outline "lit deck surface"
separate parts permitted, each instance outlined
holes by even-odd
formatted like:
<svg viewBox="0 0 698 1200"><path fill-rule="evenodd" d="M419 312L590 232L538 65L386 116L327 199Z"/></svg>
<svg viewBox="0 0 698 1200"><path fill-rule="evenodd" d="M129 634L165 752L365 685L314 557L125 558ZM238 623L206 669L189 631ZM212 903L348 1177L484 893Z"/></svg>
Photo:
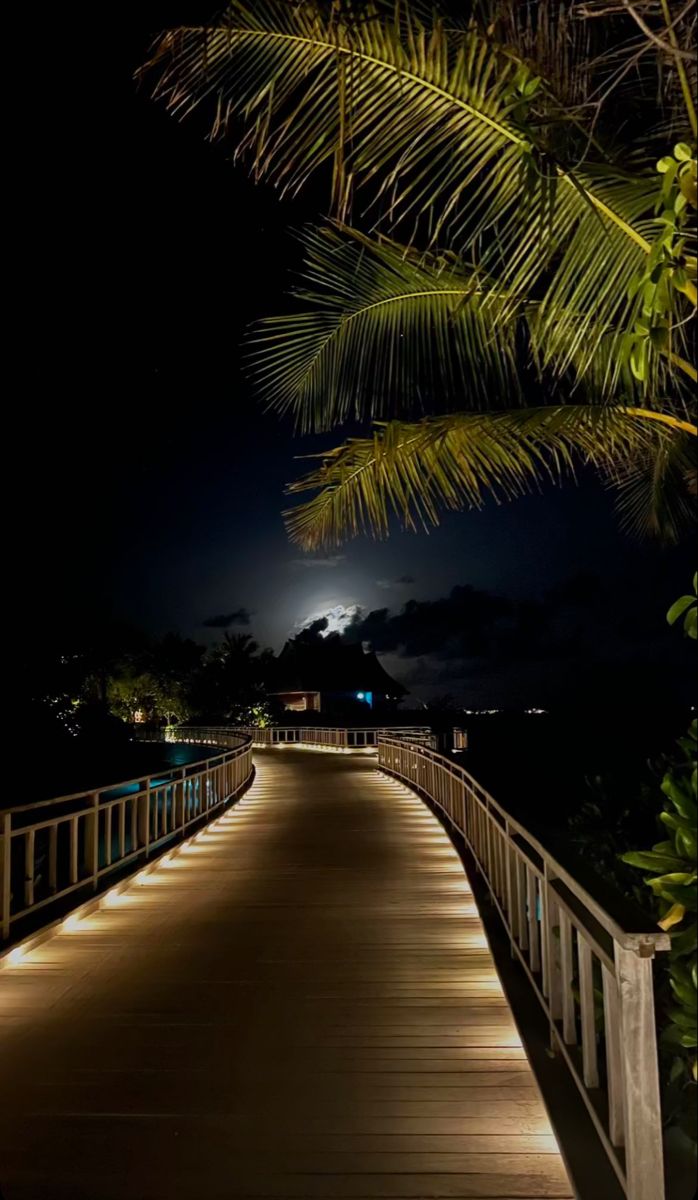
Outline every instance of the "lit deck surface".
<svg viewBox="0 0 698 1200"><path fill-rule="evenodd" d="M438 823L418 799L378 773L371 758L286 750L257 754L257 781L241 802L189 850L129 890L121 904L85 919L73 932L62 932L0 975L0 1095L0 1186L5 1200L227 1200L232 1197L395 1198L568 1198L572 1191L497 976L459 859Z"/></svg>

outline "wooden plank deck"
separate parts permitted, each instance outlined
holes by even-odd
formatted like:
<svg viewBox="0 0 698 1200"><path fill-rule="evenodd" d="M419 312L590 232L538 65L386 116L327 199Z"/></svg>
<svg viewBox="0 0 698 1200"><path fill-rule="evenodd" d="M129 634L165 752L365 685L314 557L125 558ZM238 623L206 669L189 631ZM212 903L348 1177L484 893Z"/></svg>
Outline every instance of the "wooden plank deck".
<svg viewBox="0 0 698 1200"><path fill-rule="evenodd" d="M100 911L35 949L22 964L0 971L0 1187L5 1200L228 1200L243 1197L303 1198L564 1198L573 1193L498 978L460 861L438 823L417 798L377 772L373 759L292 749L259 753L257 781L241 802L189 849L130 889L118 906Z"/></svg>

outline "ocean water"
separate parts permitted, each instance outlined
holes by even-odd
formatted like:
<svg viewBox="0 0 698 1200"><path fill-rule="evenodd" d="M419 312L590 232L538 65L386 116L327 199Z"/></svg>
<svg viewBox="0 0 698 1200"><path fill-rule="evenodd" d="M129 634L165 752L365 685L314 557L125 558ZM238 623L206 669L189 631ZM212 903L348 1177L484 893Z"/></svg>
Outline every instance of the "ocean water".
<svg viewBox="0 0 698 1200"><path fill-rule="evenodd" d="M211 747L169 743L141 743L126 741L122 744L107 746L95 744L68 746L50 754L42 754L42 746L35 746L31 768L23 774L21 791L10 801L12 805L25 804L82 791L107 789L129 780L141 779L159 772L198 761L211 755ZM25 760L31 757L31 746L24 749Z"/></svg>

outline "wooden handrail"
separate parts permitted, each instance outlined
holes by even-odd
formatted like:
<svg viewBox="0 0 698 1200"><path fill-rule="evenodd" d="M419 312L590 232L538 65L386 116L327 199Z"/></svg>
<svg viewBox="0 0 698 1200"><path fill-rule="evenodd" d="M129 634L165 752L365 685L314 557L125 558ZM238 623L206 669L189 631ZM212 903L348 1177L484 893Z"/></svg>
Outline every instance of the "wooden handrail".
<svg viewBox="0 0 698 1200"><path fill-rule="evenodd" d="M251 737L256 746L297 745L339 750L377 748L379 736L407 737L410 741L429 744L434 740L429 726L410 727L402 726L363 727L283 726L251 727L243 726L180 726L168 730L166 735L170 740L190 742L201 744L223 744L227 735L242 735Z"/></svg>
<svg viewBox="0 0 698 1200"><path fill-rule="evenodd" d="M429 748L385 736L378 743L378 767L432 801L463 840L486 885L508 935L512 953L525 972L548 1019L552 1047L570 1071L628 1200L663 1200L665 1193L652 960L656 952L670 949L670 937L659 929L625 930L550 853L545 846L485 791L462 767ZM603 1021L599 1021L597 998L603 999Z"/></svg>

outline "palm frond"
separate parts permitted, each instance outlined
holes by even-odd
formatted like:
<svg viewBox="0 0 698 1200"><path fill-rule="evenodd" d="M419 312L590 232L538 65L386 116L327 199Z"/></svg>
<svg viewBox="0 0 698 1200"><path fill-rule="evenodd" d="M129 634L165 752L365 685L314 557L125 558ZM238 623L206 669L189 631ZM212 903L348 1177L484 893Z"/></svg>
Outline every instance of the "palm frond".
<svg viewBox="0 0 698 1200"><path fill-rule="evenodd" d="M438 524L441 509L481 508L487 495L499 502L515 498L540 486L543 481L557 481L574 472L575 463L592 464L618 484L624 467L630 468L640 454L650 454L681 433L658 420L646 420L634 411L585 404L487 413L460 413L412 423L392 422L378 427L371 438L351 440L324 455L321 467L289 486L289 493L319 492L313 499L285 514L289 536L306 549L330 546L366 531L381 538L387 534L391 517L396 517L407 530Z"/></svg>
<svg viewBox="0 0 698 1200"><path fill-rule="evenodd" d="M474 28L449 31L439 19L426 24L398 4L391 19L369 4L362 22L347 24L338 16L323 19L314 4L261 0L253 6L232 0L216 25L174 30L163 36L150 65L160 73L156 90L177 117L201 108L209 113L211 136L234 140L237 153L250 152L257 176L270 176L284 191L296 192L317 169L333 164L335 212L345 220L355 188L368 187L375 223L409 233L426 232L433 242L447 236L457 252L466 246L514 297L538 291L541 301L539 348L541 355L559 359L565 352L590 366L598 339L611 326L622 336L640 312L641 299L628 296L631 283L643 270L654 239L653 208L657 186L653 171L630 178L601 161L577 172L545 151L546 137L519 117L518 64Z"/></svg>
<svg viewBox="0 0 698 1200"><path fill-rule="evenodd" d="M633 339L612 328L590 329L584 315L564 313L563 330L547 321L544 305L515 297L482 271L469 268L454 255L422 256L386 239L376 241L345 227L307 229L302 238L307 252L303 272L306 286L295 289L303 310L258 322L250 337L253 378L268 407L292 413L301 432L321 432L348 419L415 418L425 411L501 407L503 398L510 406L521 393L520 369L524 370L528 403L534 402L535 374L548 393L563 376L567 394L581 378L592 398L633 400L646 392L664 395L670 370L669 359L647 339L645 347L647 378L642 388L630 368ZM587 345L590 335L596 350L587 363ZM579 338L579 326L587 331L587 342Z"/></svg>
<svg viewBox="0 0 698 1200"><path fill-rule="evenodd" d="M454 50L440 21L429 28L404 6L397 6L391 20L370 4L361 23L346 23L340 14L323 19L315 4L265 0L251 5L232 0L216 25L182 28L164 34L148 67L157 68L160 78L154 94L163 98L174 115L182 118L203 105L211 116L211 137L237 139L236 153L251 151L257 176L268 175L285 191L295 191L323 164L335 164L335 199L340 215L345 214L353 183L380 176L379 189L393 218L435 209L439 201L450 211L463 189L464 176L477 176L488 162L509 182L505 204L513 204L517 171L525 140L508 116L514 66L501 65L475 32L461 35ZM476 209L498 211L501 182L484 179ZM246 127L239 136L233 121L238 117Z"/></svg>
<svg viewBox="0 0 698 1200"><path fill-rule="evenodd" d="M666 542L677 542L682 535L694 531L697 513L696 498L696 439L686 434L664 439L654 446L640 448L631 460L616 465L607 474L610 485L618 491L617 509L622 529L638 537L655 536Z"/></svg>
<svg viewBox="0 0 698 1200"><path fill-rule="evenodd" d="M421 415L437 397L441 409L455 398L459 406L491 407L492 398L517 394L516 336L521 314L505 295L496 296L493 284L452 257L437 260L415 255L395 243L373 241L352 230L326 228L306 230L303 237L307 255L303 273L307 286L295 292L304 303L303 311L260 321L250 336L253 364L252 375L268 406L294 415L301 431L322 431L351 418Z"/></svg>

